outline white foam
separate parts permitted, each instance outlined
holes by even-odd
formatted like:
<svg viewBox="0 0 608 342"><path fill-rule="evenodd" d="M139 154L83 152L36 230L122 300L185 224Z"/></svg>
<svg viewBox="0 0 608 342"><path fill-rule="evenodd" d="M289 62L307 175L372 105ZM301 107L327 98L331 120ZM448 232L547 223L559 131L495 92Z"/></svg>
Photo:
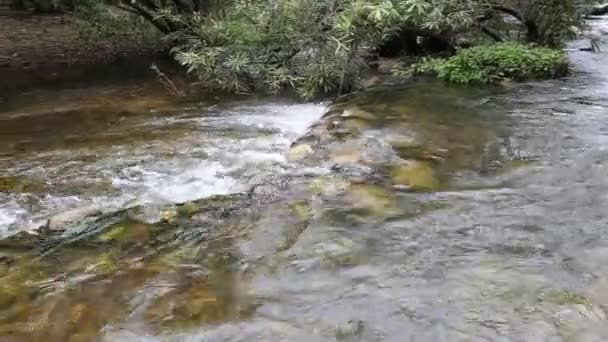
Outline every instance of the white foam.
<svg viewBox="0 0 608 342"><path fill-rule="evenodd" d="M122 188L127 192L135 192L136 202L141 203L178 203L210 196L238 191L239 187L238 182L225 174L226 170L217 162L200 161L200 163L184 168L167 168L159 167L155 169L138 165L125 170L128 176L124 178L116 178L112 180L115 187Z"/></svg>
<svg viewBox="0 0 608 342"><path fill-rule="evenodd" d="M281 131L281 133L294 139L305 133L309 126L321 117L326 107L324 104L296 104L294 105L269 105L254 107L241 107L237 108L238 111L251 113L252 114L238 115L237 118L238 122L245 125L252 125L260 128L277 129Z"/></svg>
<svg viewBox="0 0 608 342"><path fill-rule="evenodd" d="M145 124L156 126L166 125L164 129L171 130L175 122L191 124L193 129L182 136L164 141L157 140L140 142L136 145L117 144L105 149L72 149L48 151L31 160L22 160L20 171L27 171L35 176L51 179L50 184L60 178L62 182L81 181L92 184L96 182L110 182L114 190L92 190L75 197L56 195L41 197L32 214L20 208L17 202L12 205L5 201L0 201L0 230L22 225L33 220L44 220L61 211L85 205L92 205L111 210L138 204L163 204L178 203L218 195L243 191L252 182L283 172L287 164L284 153L293 140L305 133L309 126L322 116L325 110L324 104L265 104L256 106L238 106L210 115L204 112L196 117L165 118L161 120L150 118ZM15 198L27 199L28 194L15 194ZM122 128L127 135L132 126ZM65 168L70 163L76 163L77 167Z"/></svg>
<svg viewBox="0 0 608 342"><path fill-rule="evenodd" d="M0 208L0 227L5 228L6 228L18 222L20 218L24 213L25 215L25 211L20 208L14 208L7 207L3 208Z"/></svg>

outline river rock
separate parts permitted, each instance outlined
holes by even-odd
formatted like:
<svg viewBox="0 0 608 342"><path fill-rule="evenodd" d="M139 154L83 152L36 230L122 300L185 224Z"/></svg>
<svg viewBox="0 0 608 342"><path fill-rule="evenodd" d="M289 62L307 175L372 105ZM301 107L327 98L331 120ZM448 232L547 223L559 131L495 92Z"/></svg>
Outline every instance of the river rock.
<svg viewBox="0 0 608 342"><path fill-rule="evenodd" d="M40 236L36 234L29 232L21 231L17 233L0 240L0 248L15 249L30 249L38 247L42 240Z"/></svg>
<svg viewBox="0 0 608 342"><path fill-rule="evenodd" d="M77 223L88 217L97 215L101 214L99 207L95 206L86 206L65 211L50 218L46 226L46 228L52 231L64 231L72 225Z"/></svg>
<svg viewBox="0 0 608 342"><path fill-rule="evenodd" d="M288 161L292 162L299 161L314 153L314 152L311 146L307 144L298 144L289 149L287 153L287 157Z"/></svg>
<svg viewBox="0 0 608 342"><path fill-rule="evenodd" d="M418 191L430 191L439 188L439 182L433 169L427 162L414 161L405 165L395 166L391 172L391 180L394 185L408 186L411 190Z"/></svg>

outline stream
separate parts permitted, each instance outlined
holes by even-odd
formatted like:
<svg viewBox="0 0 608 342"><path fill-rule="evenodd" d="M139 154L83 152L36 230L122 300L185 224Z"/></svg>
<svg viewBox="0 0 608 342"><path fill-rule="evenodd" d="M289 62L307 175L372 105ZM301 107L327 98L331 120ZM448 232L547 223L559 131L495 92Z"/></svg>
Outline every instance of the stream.
<svg viewBox="0 0 608 342"><path fill-rule="evenodd" d="M336 103L300 103L281 98L173 99L145 79L113 80L35 89L6 95L0 105L0 341L11 341L396 341L608 341L608 143L608 53L571 52L572 75L565 79L480 88L448 86L434 80L413 80L403 85L389 85L340 98ZM590 21L593 30L607 29L608 18ZM585 40L571 43L572 50L588 45Z"/></svg>

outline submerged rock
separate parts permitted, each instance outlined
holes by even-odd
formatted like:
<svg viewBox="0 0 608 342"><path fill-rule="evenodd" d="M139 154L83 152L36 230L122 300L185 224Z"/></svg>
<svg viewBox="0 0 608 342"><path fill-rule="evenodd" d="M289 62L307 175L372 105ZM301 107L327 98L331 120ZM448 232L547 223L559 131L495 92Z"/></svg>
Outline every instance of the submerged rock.
<svg viewBox="0 0 608 342"><path fill-rule="evenodd" d="M353 184L348 194L348 198L351 204L356 208L363 208L368 210L375 215L382 215L386 213L386 211L394 207L396 200L395 195L390 191L380 186L365 184Z"/></svg>
<svg viewBox="0 0 608 342"><path fill-rule="evenodd" d="M143 223L137 222L130 222L128 221L115 224L107 228L103 233L99 235L98 240L102 242L134 243L143 243L148 241L151 239L151 235L149 226Z"/></svg>
<svg viewBox="0 0 608 342"><path fill-rule="evenodd" d="M426 162L415 161L404 165L394 167L391 172L391 180L394 185L406 186L413 191L430 191L438 189L440 185L440 183L433 168Z"/></svg>
<svg viewBox="0 0 608 342"><path fill-rule="evenodd" d="M38 247L44 239L40 235L25 231L21 231L17 233L0 240L0 248L9 249L33 249Z"/></svg>
<svg viewBox="0 0 608 342"><path fill-rule="evenodd" d="M49 219L45 228L54 231L62 231L68 229L72 225L81 221L88 217L96 216L101 214L100 208L96 206L87 206L65 211L59 214L53 216Z"/></svg>
<svg viewBox="0 0 608 342"><path fill-rule="evenodd" d="M6 177L0 177L0 192L4 192L11 193L16 192L37 193L45 191L47 189L47 185L42 181L37 179L33 179L23 176L10 176Z"/></svg>

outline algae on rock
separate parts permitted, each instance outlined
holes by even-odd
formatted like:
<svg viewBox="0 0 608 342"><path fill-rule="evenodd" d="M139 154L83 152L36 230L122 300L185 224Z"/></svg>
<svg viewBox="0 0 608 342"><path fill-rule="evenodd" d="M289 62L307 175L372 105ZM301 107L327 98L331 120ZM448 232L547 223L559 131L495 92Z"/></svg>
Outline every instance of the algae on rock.
<svg viewBox="0 0 608 342"><path fill-rule="evenodd" d="M429 164L428 162L421 162L417 161L407 165L397 166L392 169L390 177L393 184L406 186L413 191L432 191L439 188L440 184L435 171Z"/></svg>

